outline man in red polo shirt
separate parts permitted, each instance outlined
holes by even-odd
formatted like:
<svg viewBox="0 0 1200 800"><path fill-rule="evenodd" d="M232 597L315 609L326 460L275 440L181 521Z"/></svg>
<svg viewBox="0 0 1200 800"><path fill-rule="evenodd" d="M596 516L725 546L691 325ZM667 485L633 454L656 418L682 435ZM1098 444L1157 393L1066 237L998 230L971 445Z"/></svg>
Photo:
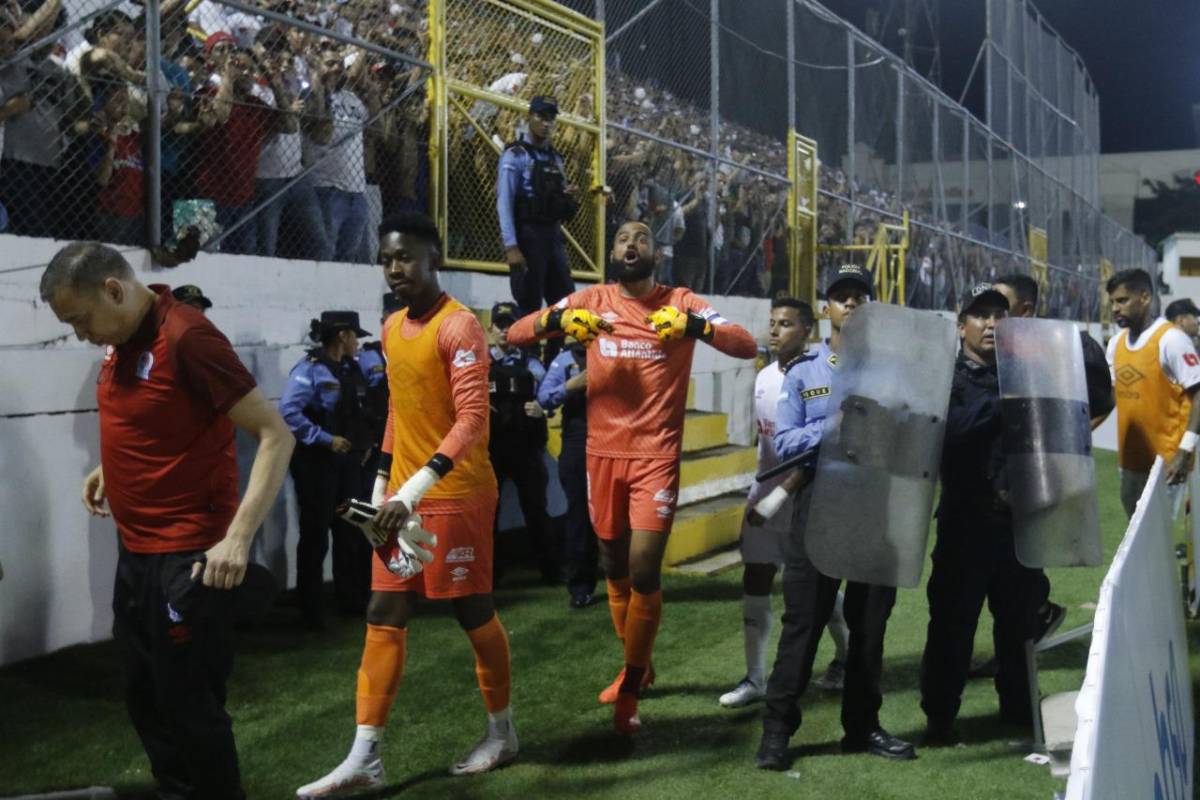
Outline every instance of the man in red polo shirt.
<svg viewBox="0 0 1200 800"><path fill-rule="evenodd" d="M224 336L197 310L174 299L168 286L144 286L118 251L97 243L74 243L60 250L43 273L39 292L61 321L71 326L79 339L108 347L97 380L101 462L85 479L82 502L91 514L114 517L119 535L119 554L113 599L114 635L121 647L126 675L126 704L163 795L210 800L243 799L231 721L224 708L226 680L232 668L232 589L244 581L252 539L283 483L294 441L285 423L258 388ZM239 506L233 427L238 426L260 441L244 498Z"/></svg>

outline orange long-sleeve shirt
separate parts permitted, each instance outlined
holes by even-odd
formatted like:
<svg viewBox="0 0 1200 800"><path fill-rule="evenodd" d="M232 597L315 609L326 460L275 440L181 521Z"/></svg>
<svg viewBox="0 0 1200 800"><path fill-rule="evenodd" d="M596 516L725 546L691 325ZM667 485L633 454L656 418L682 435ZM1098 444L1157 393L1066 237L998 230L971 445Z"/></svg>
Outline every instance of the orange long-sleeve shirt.
<svg viewBox="0 0 1200 800"><path fill-rule="evenodd" d="M696 340L688 338L663 343L645 317L665 305L702 315L712 323L714 332L711 345L720 352L739 358L754 358L758 346L747 330L722 318L717 311L686 288L659 286L643 298L624 297L619 283L593 286L571 294L557 305L562 308L587 309L608 321L615 328L612 334L602 333L587 349L587 380L588 454L619 458L677 459L681 449L687 390ZM540 311L516 321L508 331L508 341L519 346L532 344L538 337L533 330Z"/></svg>

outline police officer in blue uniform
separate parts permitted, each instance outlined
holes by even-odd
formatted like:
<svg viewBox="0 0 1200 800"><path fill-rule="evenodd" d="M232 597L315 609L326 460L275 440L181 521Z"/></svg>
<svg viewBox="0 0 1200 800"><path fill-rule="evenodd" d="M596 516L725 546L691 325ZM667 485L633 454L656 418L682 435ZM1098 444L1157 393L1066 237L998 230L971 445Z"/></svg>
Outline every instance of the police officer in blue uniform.
<svg viewBox="0 0 1200 800"><path fill-rule="evenodd" d="M505 256L510 269L510 289L521 314L531 313L544 305L552 305L575 290L567 262L564 238L559 226L575 217L579 207L577 188L569 184L565 176L563 158L554 148L551 139L558 110L555 98L539 95L530 101L526 133L506 147L500 158L497 182L497 209Z"/></svg>
<svg viewBox="0 0 1200 800"><path fill-rule="evenodd" d="M590 519L588 504L586 464L587 419L586 412L586 351L583 345L572 339L550 365L538 391L537 401L546 411L562 408L562 444L558 462L559 479L567 501L564 553L568 591L572 608L584 608L592 603L597 582L598 544Z"/></svg>
<svg viewBox="0 0 1200 800"><path fill-rule="evenodd" d="M546 373L537 356L507 343L507 331L520 313L514 303L502 302L493 306L489 331L493 340L489 370L490 416L489 452L498 485L511 478L516 488L528 538L545 583L555 583L558 579L559 553L546 511L546 493L548 477L544 461L547 427L544 410L537 401L537 391Z"/></svg>
<svg viewBox="0 0 1200 800"><path fill-rule="evenodd" d="M298 501L300 534L297 552L297 583L302 618L307 627L319 630L324 626L322 608L323 567L332 528L333 548L333 573L338 610L353 614L364 612L370 592L370 547L361 532L336 517L335 507L347 498L368 498L374 475L368 464L379 443L373 438L377 426L367 402L368 379L355 359L359 349L359 338L371 335L360 327L357 311L327 311L311 323L310 338L319 343L291 371L280 402L280 412L298 441L290 466Z"/></svg>
<svg viewBox="0 0 1200 800"><path fill-rule="evenodd" d="M754 761L758 768L782 770L789 766L788 742L802 721L798 703L811 678L818 643L831 616L841 581L819 573L806 554L804 536L813 485L809 482L796 494L791 531L784 544L785 565L782 581L785 610L777 655L766 689L762 740ZM784 367L785 376L778 402L773 443L781 462L808 454L808 469L815 467L824 426L842 324L858 308L869 301L873 288L868 274L858 265L842 265L826 290L827 312L832 328L831 338L807 349ZM915 759L914 746L881 728L878 713L883 701L880 686L886 625L895 601L896 588L849 582L844 593L844 616L850 635L843 690L842 719L845 735L841 743L844 752L864 752L892 759Z"/></svg>
<svg viewBox="0 0 1200 800"><path fill-rule="evenodd" d="M1011 511L1008 503L1001 406L994 333L996 323L1009 314L1009 299L990 284L979 284L964 297L958 324L962 348L956 360L948 409L941 468L942 490L937 514L936 543L932 554L933 568L927 586L930 617L920 675L921 706L927 717L926 745L954 745L959 739L954 726L967 676L979 614L986 598L994 619L993 633L998 671L995 680L1001 721L1024 726L1032 723L1028 675L1025 662L1025 642L1036 637L1036 614L1040 599L1038 571L1025 567L1016 560Z"/></svg>

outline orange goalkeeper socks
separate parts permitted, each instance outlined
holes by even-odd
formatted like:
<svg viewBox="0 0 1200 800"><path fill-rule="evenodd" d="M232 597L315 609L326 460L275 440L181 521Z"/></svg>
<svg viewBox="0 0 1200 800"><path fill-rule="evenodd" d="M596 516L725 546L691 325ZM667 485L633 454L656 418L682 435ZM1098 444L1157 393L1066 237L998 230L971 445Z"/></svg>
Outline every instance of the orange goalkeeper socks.
<svg viewBox="0 0 1200 800"><path fill-rule="evenodd" d="M492 714L509 708L511 691L510 655L507 635L496 614L488 622L467 632L476 656L476 671L478 683L487 711Z"/></svg>
<svg viewBox="0 0 1200 800"><path fill-rule="evenodd" d="M626 669L620 692L639 695L643 679L650 663L656 636L660 625L662 612L662 596L661 589L649 594L632 591L626 624L625 653Z"/></svg>
<svg viewBox="0 0 1200 800"><path fill-rule="evenodd" d="M631 591L631 583L628 577L614 579L606 579L609 608L617 638L625 642L626 622L630 605Z"/></svg>
<svg viewBox="0 0 1200 800"><path fill-rule="evenodd" d="M356 703L356 724L384 727L403 675L406 651L406 629L368 624L362 659L357 676Z"/></svg>

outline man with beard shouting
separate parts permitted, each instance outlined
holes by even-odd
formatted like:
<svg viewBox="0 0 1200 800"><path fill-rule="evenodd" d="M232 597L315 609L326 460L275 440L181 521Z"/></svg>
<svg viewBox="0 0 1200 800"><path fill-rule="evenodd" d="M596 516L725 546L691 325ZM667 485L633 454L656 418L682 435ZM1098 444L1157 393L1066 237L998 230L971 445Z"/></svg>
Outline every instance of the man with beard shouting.
<svg viewBox="0 0 1200 800"><path fill-rule="evenodd" d="M508 340L519 347L564 333L589 344L587 354L587 386L589 512L600 543L614 628L624 647L625 668L599 698L601 703L614 703L614 726L619 733L633 734L642 727L637 713L640 690L652 682L651 655L662 612L661 566L675 511L687 387L697 339L728 355L749 360L756 355L756 342L746 330L728 321L688 289L656 284L653 275L660 258L651 228L640 222L627 222L618 229L610 257L620 277L618 283L594 286L575 292L552 307L528 315L510 326Z"/></svg>

